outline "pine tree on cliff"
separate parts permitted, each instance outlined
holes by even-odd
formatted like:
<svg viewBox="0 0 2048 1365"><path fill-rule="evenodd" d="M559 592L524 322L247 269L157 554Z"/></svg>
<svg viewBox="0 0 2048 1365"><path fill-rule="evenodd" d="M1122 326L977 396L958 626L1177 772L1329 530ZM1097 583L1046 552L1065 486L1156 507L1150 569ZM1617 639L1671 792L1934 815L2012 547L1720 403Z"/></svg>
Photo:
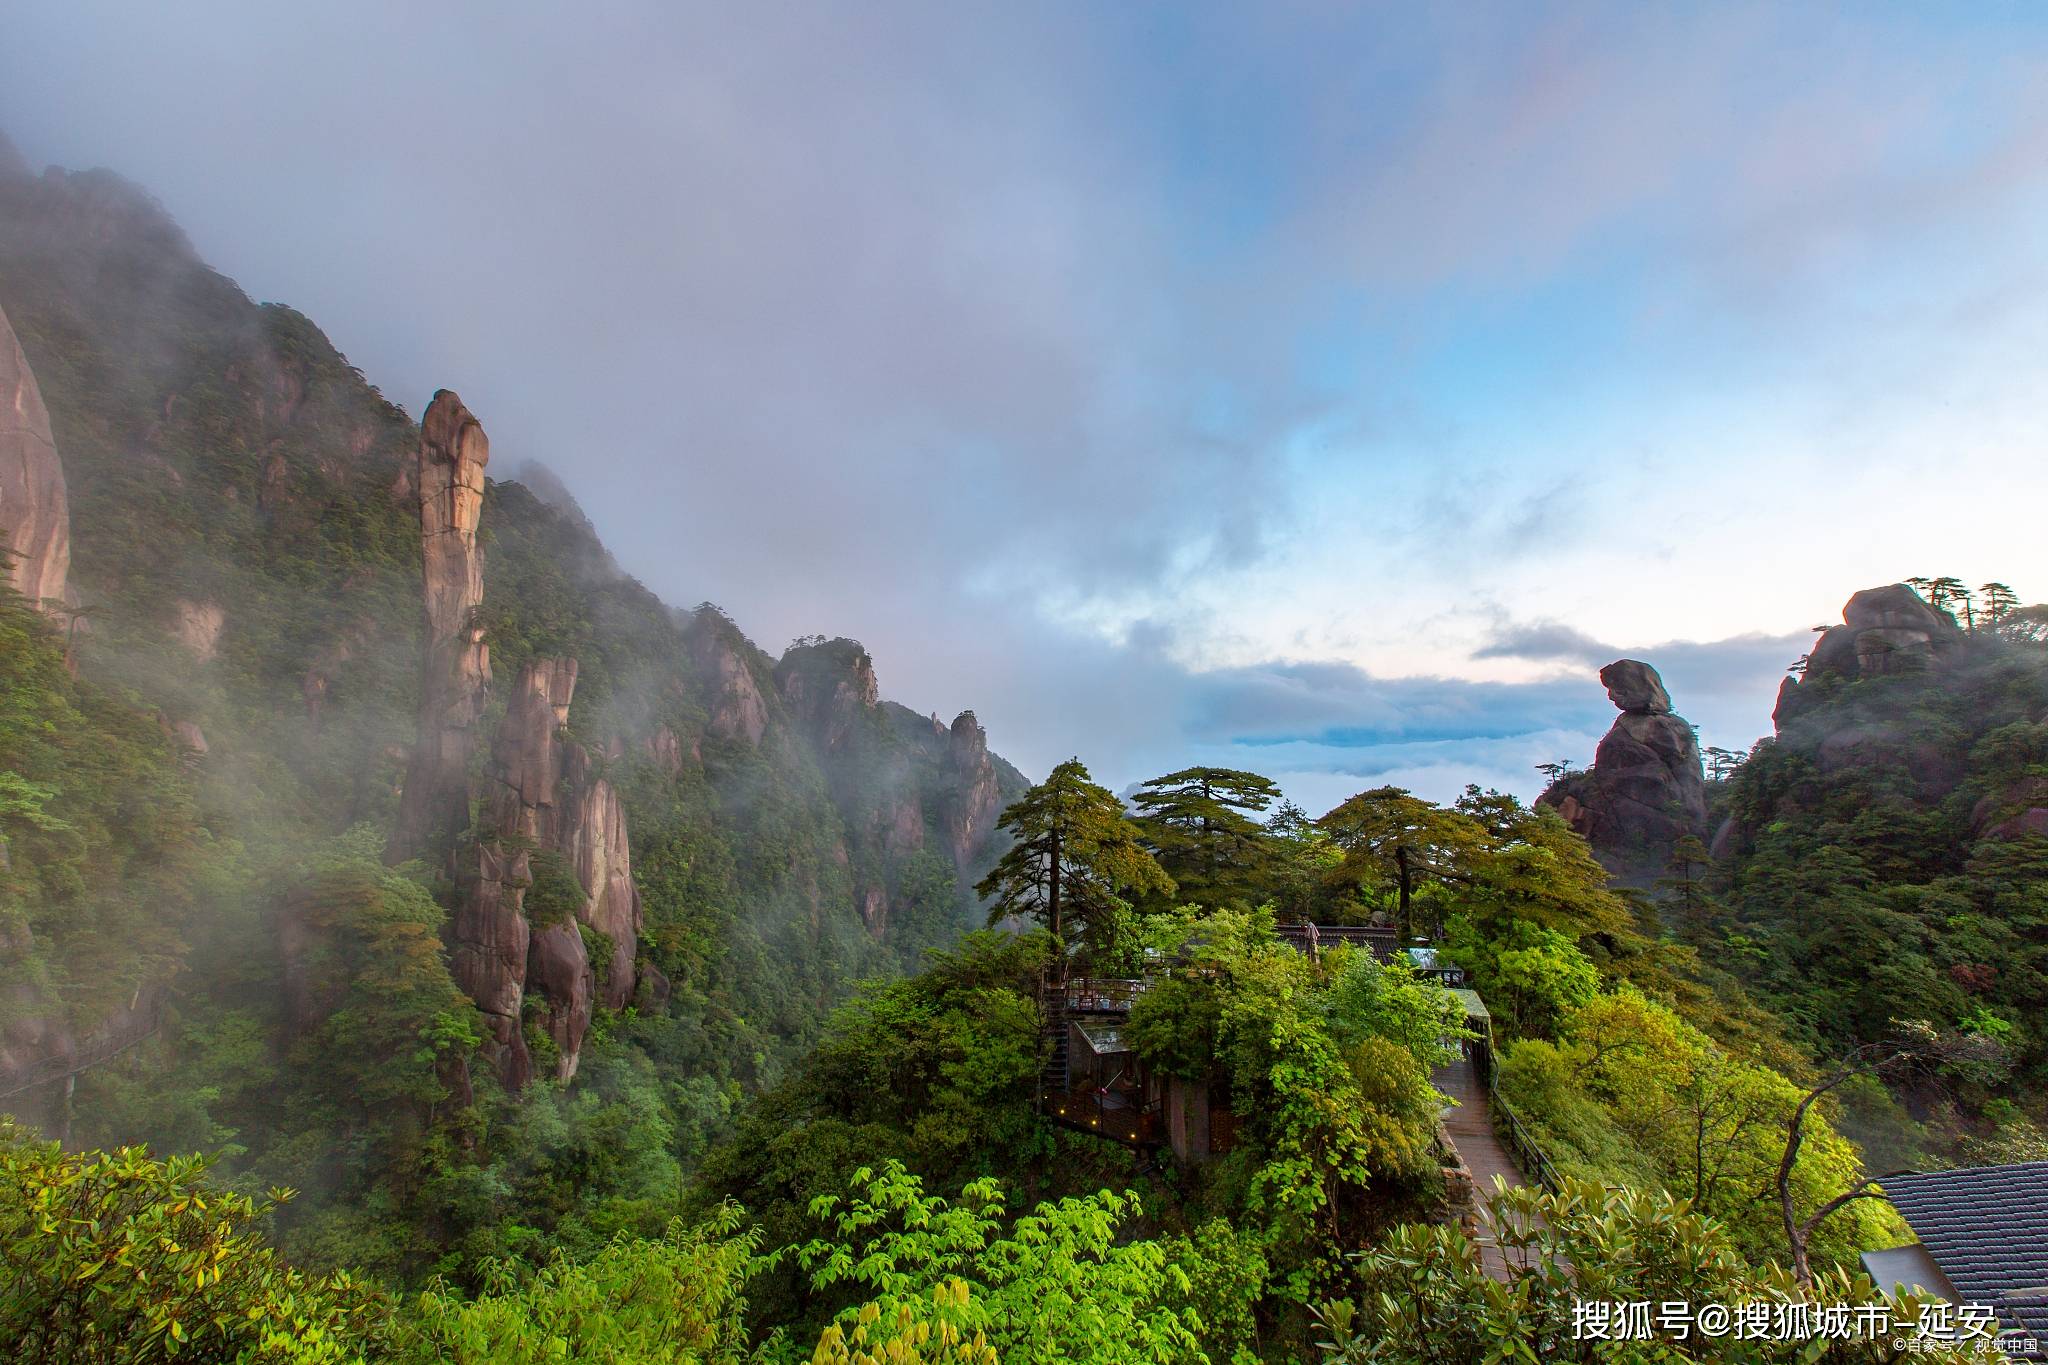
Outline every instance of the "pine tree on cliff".
<svg viewBox="0 0 2048 1365"><path fill-rule="evenodd" d="M2010 586L1995 581L1982 585L1978 590L1981 597L1984 620L1994 625L2020 605L2017 595Z"/></svg>
<svg viewBox="0 0 2048 1365"><path fill-rule="evenodd" d="M1263 814L1280 795L1272 780L1248 771L1195 766L1145 782L1132 800L1139 812L1134 821L1159 864L1173 878L1183 899L1208 906L1262 899L1264 874L1271 861L1271 834L1254 816Z"/></svg>
<svg viewBox="0 0 2048 1365"><path fill-rule="evenodd" d="M1119 925L1131 912L1129 897L1173 894L1174 882L1139 842L1138 832L1111 791L1093 782L1086 768L1076 757L1058 765L1044 782L1034 786L1002 813L997 827L1011 834L1016 842L975 889L990 905L990 925L1012 915L1034 919L1046 926L1063 948L1079 942L1099 957L1113 946Z"/></svg>

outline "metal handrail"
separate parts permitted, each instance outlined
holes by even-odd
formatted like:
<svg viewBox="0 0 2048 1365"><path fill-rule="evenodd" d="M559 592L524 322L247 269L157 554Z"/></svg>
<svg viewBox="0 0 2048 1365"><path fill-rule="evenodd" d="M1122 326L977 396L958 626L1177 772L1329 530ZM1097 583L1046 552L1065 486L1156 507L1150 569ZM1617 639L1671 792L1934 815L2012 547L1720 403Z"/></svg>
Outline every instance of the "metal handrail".
<svg viewBox="0 0 2048 1365"><path fill-rule="evenodd" d="M1077 977L1069 980L1064 987L1064 1003L1069 1012L1126 1012L1148 984L1143 979Z"/></svg>
<svg viewBox="0 0 2048 1365"><path fill-rule="evenodd" d="M0 1100L78 1073L100 1064L154 1035L161 1028L163 1000L159 989L142 988L127 1012L130 1017L115 1027L98 1031L76 1050L44 1057L0 1078ZM150 997L144 1009L144 996Z"/></svg>
<svg viewBox="0 0 2048 1365"><path fill-rule="evenodd" d="M1526 1126L1508 1103L1501 1098L1494 1077L1497 1069L1490 1067L1488 1077L1489 1108L1494 1116L1497 1130L1503 1118L1506 1122L1506 1136L1515 1156L1546 1190L1554 1194L1561 1193L1561 1179L1556 1169Z"/></svg>

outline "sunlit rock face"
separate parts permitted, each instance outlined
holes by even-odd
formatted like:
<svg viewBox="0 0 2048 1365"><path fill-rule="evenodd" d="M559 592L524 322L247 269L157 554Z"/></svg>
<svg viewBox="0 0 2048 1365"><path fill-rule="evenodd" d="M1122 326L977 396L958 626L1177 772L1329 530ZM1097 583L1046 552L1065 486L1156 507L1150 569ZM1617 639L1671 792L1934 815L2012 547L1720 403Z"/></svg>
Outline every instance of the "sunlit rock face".
<svg viewBox="0 0 2048 1365"><path fill-rule="evenodd" d="M597 996L608 1009L623 1009L634 995L636 946L642 923L642 902L632 874L630 838L624 806L611 782L594 774L592 759L582 746L571 748L566 779L566 808L558 850L567 860L587 897L578 919L611 941L610 959Z"/></svg>
<svg viewBox="0 0 2048 1365"><path fill-rule="evenodd" d="M1591 769L1560 780L1538 800L1557 809L1619 878L1644 884L1661 874L1673 844L1685 835L1703 835L1706 817L1705 784L1698 742L1690 723L1672 711L1672 701L1656 669L1643 661L1624 659L1603 667L1599 678L1621 713L1599 745Z"/></svg>
<svg viewBox="0 0 2048 1365"><path fill-rule="evenodd" d="M985 733L973 711L963 711L947 732L947 758L955 783L941 816L948 849L957 870L965 877L993 830L1003 805L997 772L990 754Z"/></svg>
<svg viewBox="0 0 2048 1365"><path fill-rule="evenodd" d="M468 763L490 676L488 648L472 615L483 600L483 557L477 538L490 445L483 429L452 391L438 391L422 419L415 478L421 522L423 567L423 667L416 742L404 788L399 819L386 855L393 863L452 843L469 825Z"/></svg>
<svg viewBox="0 0 2048 1365"><path fill-rule="evenodd" d="M25 355L4 311L0 311L0 547L7 551L5 571L8 583L32 604L48 610L66 602L70 557L70 532L67 491L46 408Z"/></svg>

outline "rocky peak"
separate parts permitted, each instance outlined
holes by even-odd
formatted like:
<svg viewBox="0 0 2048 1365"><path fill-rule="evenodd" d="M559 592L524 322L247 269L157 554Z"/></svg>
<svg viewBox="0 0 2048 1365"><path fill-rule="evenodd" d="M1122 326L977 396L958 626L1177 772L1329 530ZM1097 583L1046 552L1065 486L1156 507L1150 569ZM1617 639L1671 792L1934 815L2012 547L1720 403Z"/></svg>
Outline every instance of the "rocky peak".
<svg viewBox="0 0 2048 1365"><path fill-rule="evenodd" d="M845 637L823 642L815 639L793 645L774 669L777 689L796 723L828 755L845 750L861 718L874 712L879 704L879 688L871 656L858 642Z"/></svg>
<svg viewBox="0 0 2048 1365"><path fill-rule="evenodd" d="M48 610L67 601L70 554L67 488L45 405L25 355L4 311L0 311L0 550L5 550L7 582L32 604Z"/></svg>
<svg viewBox="0 0 2048 1365"><path fill-rule="evenodd" d="M1661 875L1672 845L1687 834L1703 835L1706 815L1704 774L1697 739L1688 721L1672 712L1670 697L1654 667L1640 660L1618 660L1600 670L1600 679L1620 714L1598 746L1592 768L1556 782L1538 801L1556 808L1619 878L1645 884Z"/></svg>
<svg viewBox="0 0 2048 1365"><path fill-rule="evenodd" d="M1952 618L1930 606L1907 584L1895 584L1856 592L1843 607L1843 624L1824 633L1810 656L1808 672L1835 671L1851 678L1916 671L1937 666L1963 642L1963 634Z"/></svg>
<svg viewBox="0 0 2048 1365"><path fill-rule="evenodd" d="M1968 640L1952 618L1927 603L1908 585L1901 583L1862 590L1852 595L1842 610L1843 623L1825 630L1809 654L1803 681L1787 678L1781 685L1778 702L1773 714L1774 726L1781 731L1815 694L1810 687L1828 674L1848 680L1928 671L1944 667Z"/></svg>
<svg viewBox="0 0 2048 1365"><path fill-rule="evenodd" d="M483 563L476 542L484 496L484 471L490 456L489 441L481 426L452 390L436 392L421 422L417 472L425 566L425 608L430 632L440 635L456 634L483 597Z"/></svg>
<svg viewBox="0 0 2048 1365"><path fill-rule="evenodd" d="M768 705L742 652L747 646L735 627L714 609L708 606L699 608L686 639L693 666L703 682L710 703L706 729L714 736L758 746L768 724Z"/></svg>
<svg viewBox="0 0 2048 1365"><path fill-rule="evenodd" d="M416 742L403 792L399 820L386 854L393 863L452 842L469 824L468 766L475 727L490 678L488 648L473 617L483 598L483 561L477 539L490 446L482 428L452 391L438 390L422 419L415 472L422 535L424 656Z"/></svg>
<svg viewBox="0 0 2048 1365"><path fill-rule="evenodd" d="M947 759L956 780L940 816L948 849L961 876L966 877L977 853L990 834L1003 806L999 780L987 743L986 734L972 710L961 712L947 732Z"/></svg>
<svg viewBox="0 0 2048 1365"><path fill-rule="evenodd" d="M1638 714L1668 714L1672 711L1671 700L1658 673L1650 664L1623 658L1600 669L1599 677L1614 705L1623 713Z"/></svg>

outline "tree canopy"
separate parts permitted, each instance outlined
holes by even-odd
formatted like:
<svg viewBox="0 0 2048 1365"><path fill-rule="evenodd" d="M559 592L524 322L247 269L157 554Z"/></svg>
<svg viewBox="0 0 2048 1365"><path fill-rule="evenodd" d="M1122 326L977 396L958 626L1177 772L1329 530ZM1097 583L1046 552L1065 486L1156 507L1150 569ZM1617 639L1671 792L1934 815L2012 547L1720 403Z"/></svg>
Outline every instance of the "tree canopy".
<svg viewBox="0 0 2048 1365"><path fill-rule="evenodd" d="M1144 782L1130 801L1137 811L1134 821L1157 861L1175 882L1180 900L1196 904L1250 908L1269 895L1268 876L1273 853L1271 832L1258 820L1280 796L1272 780L1248 771L1211 767L1191 767Z"/></svg>
<svg viewBox="0 0 2048 1365"><path fill-rule="evenodd" d="M997 826L1015 841L976 889L988 904L991 926L1009 918L1032 919L1045 926L1061 946L1082 948L1094 962L1108 966L1128 956L1135 946L1132 898L1149 894L1172 895L1175 883L1143 845L1138 831L1113 793L1093 781L1078 757L1064 762L1003 812Z"/></svg>

